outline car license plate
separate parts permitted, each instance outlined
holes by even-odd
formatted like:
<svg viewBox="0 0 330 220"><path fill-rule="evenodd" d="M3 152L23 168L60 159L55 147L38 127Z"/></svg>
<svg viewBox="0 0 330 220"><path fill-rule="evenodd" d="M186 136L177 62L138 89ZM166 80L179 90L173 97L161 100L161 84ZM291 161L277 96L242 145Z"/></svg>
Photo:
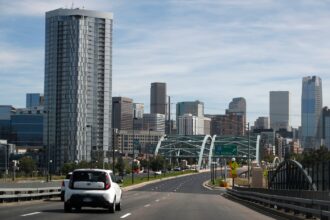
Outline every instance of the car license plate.
<svg viewBox="0 0 330 220"><path fill-rule="evenodd" d="M90 198L85 198L84 197L83 202L92 202L92 199Z"/></svg>

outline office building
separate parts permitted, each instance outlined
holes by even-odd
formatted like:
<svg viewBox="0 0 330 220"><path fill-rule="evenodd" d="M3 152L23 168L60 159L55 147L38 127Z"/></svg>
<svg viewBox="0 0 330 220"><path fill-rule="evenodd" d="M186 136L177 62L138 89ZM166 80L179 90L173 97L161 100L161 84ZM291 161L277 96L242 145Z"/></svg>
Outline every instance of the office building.
<svg viewBox="0 0 330 220"><path fill-rule="evenodd" d="M23 147L26 149L42 149L43 145L43 128L44 112L42 107L35 109L29 109L31 108L23 109L16 109L15 113L11 115L11 137L9 140L10 143L15 145L19 147Z"/></svg>
<svg viewBox="0 0 330 220"><path fill-rule="evenodd" d="M280 129L289 129L290 124L289 126L290 117L289 119L290 111L290 96L289 91L270 91L270 102L269 109L270 127L276 131Z"/></svg>
<svg viewBox="0 0 330 220"><path fill-rule="evenodd" d="M143 118L144 110L144 104L142 103L133 103L133 116L136 118L142 119Z"/></svg>
<svg viewBox="0 0 330 220"><path fill-rule="evenodd" d="M223 136L227 135L234 136L244 136L246 131L244 121L245 116L239 113L228 113L228 112L224 115L207 115L205 116L211 118L211 136L216 135Z"/></svg>
<svg viewBox="0 0 330 220"><path fill-rule="evenodd" d="M149 130L160 132L166 133L165 132L165 115L163 114L155 114L149 113L151 114L144 114L143 117L143 124L144 130L148 131Z"/></svg>
<svg viewBox="0 0 330 220"><path fill-rule="evenodd" d="M151 130L149 131L144 130L142 131L134 131L134 138L136 141L135 145L134 143L134 148L135 154L144 154L148 153L150 154L154 154L157 144L159 140L164 134L163 132L159 132ZM133 131L131 130L120 130L115 137L115 148L121 153L127 155L132 155L133 153Z"/></svg>
<svg viewBox="0 0 330 220"><path fill-rule="evenodd" d="M151 83L150 98L150 113L153 114L161 114L166 115L167 113L167 104L166 102L167 98L166 83L158 82L153 82L155 83Z"/></svg>
<svg viewBox="0 0 330 220"><path fill-rule="evenodd" d="M112 93L112 30L113 22L111 13L79 9L57 9L46 13L45 62L45 82L44 86L45 106L45 126L44 145L48 146L46 150L48 159L53 161L54 169L59 170L64 163L84 160L91 161L91 151L95 150L104 152L111 149Z"/></svg>
<svg viewBox="0 0 330 220"><path fill-rule="evenodd" d="M205 134L204 129L204 117L198 117L191 114L185 114L178 117L178 124L177 131L179 135L203 135Z"/></svg>
<svg viewBox="0 0 330 220"><path fill-rule="evenodd" d="M179 117L184 115L186 114L190 114L197 117L202 118L204 117L204 103L200 101L196 100L197 101L192 101L178 102L176 105L176 120L177 126L176 124L177 130L177 132L180 132L179 123Z"/></svg>
<svg viewBox="0 0 330 220"><path fill-rule="evenodd" d="M27 93L26 96L26 108L30 108L42 106L44 103L44 96L39 93Z"/></svg>
<svg viewBox="0 0 330 220"><path fill-rule="evenodd" d="M246 114L246 102L245 98L241 97L237 97L239 98L233 98L231 102L229 104L228 112L239 113Z"/></svg>
<svg viewBox="0 0 330 220"><path fill-rule="evenodd" d="M254 125L254 129L269 129L269 118L267 117L258 117L255 122Z"/></svg>
<svg viewBox="0 0 330 220"><path fill-rule="evenodd" d="M323 127L322 125L323 129L323 145L328 148L329 151L330 149L330 109L328 107L324 107L323 110L323 115L322 113L323 121L322 119Z"/></svg>
<svg viewBox="0 0 330 220"><path fill-rule="evenodd" d="M113 128L114 128L121 130L132 130L133 128L133 100L129 98L123 97L113 97L112 100L112 122Z"/></svg>
<svg viewBox="0 0 330 220"><path fill-rule="evenodd" d="M317 148L320 146L321 132L322 128L321 124L322 114L322 82L320 77L314 76L303 77L302 84L302 89L301 112L301 143L304 150L309 149Z"/></svg>

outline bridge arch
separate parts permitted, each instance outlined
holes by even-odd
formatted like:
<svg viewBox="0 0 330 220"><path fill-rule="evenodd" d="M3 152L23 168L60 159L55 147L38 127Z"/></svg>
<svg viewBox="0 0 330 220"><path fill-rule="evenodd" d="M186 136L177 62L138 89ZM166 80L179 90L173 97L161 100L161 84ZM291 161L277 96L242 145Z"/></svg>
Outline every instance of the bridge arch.
<svg viewBox="0 0 330 220"><path fill-rule="evenodd" d="M300 163L294 160L285 160L279 164L275 170L271 171L268 172L268 185L269 189L283 189L306 190L310 190L317 191L315 184L313 184L312 178L309 176L307 172Z"/></svg>

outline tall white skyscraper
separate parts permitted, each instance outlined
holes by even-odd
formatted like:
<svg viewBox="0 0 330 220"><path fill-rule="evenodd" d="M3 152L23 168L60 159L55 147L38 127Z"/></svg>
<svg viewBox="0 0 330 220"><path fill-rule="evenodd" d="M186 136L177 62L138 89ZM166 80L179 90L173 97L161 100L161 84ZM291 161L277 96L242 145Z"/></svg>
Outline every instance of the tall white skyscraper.
<svg viewBox="0 0 330 220"><path fill-rule="evenodd" d="M270 100L269 111L270 123L270 127L276 131L280 129L289 129L290 123L290 95L289 91L270 91Z"/></svg>
<svg viewBox="0 0 330 220"><path fill-rule="evenodd" d="M320 141L322 134L322 81L320 77L314 76L303 77L302 84L302 89L301 112L301 125L302 135L301 133L302 140L301 140L303 148L316 148L320 146Z"/></svg>
<svg viewBox="0 0 330 220"><path fill-rule="evenodd" d="M89 161L93 158L92 151L98 153L110 150L111 145L112 77L112 13L75 9L57 9L46 13L46 37L45 60L45 82L44 86L45 102L45 122L44 143L47 148L47 161L52 160L54 168L58 170L64 163L68 162L85 160Z"/></svg>

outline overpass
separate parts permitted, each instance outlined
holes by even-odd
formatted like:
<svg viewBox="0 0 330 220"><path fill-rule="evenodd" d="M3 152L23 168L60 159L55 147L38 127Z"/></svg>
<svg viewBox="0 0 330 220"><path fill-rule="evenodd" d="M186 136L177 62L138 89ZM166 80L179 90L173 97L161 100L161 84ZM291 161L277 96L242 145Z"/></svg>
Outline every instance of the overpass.
<svg viewBox="0 0 330 220"><path fill-rule="evenodd" d="M259 161L259 148L260 136L251 136L250 138L246 136L220 136L214 135L213 137L209 135L163 135L160 139L155 149L154 154L155 156L159 155L163 156L171 162L174 160L177 161L180 159L187 159L191 158L197 162L197 169L199 170L203 168L210 167L211 162L215 146L237 145L237 157L244 158L248 158L250 153L251 160L255 160Z"/></svg>

